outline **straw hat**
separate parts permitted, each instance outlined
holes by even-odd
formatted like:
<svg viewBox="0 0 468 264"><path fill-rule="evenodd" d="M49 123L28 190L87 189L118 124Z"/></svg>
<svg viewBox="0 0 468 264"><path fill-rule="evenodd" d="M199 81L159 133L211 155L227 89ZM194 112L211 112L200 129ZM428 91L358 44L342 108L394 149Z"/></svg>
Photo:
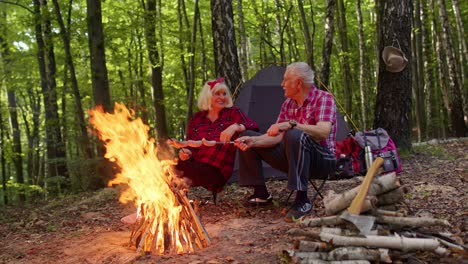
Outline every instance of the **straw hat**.
<svg viewBox="0 0 468 264"><path fill-rule="evenodd" d="M396 73L397 72L401 72L406 66L408 62L408 60L405 56L403 52L399 49L392 46L389 46L385 47L382 53L382 58L384 62L386 65L386 69L387 71Z"/></svg>

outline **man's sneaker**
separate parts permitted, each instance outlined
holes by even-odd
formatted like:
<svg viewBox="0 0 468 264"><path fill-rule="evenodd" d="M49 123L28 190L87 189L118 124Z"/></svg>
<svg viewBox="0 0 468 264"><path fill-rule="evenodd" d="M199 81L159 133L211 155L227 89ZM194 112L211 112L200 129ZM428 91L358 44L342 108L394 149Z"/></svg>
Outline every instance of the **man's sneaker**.
<svg viewBox="0 0 468 264"><path fill-rule="evenodd" d="M311 212L312 208L312 205L310 201L306 201L308 202L295 202L291 208L287 213L284 219L287 222L292 222L306 215Z"/></svg>
<svg viewBox="0 0 468 264"><path fill-rule="evenodd" d="M271 204L272 200L272 196L270 195L266 198L256 197L253 195L251 195L247 200L244 205L248 207L263 206L265 206Z"/></svg>

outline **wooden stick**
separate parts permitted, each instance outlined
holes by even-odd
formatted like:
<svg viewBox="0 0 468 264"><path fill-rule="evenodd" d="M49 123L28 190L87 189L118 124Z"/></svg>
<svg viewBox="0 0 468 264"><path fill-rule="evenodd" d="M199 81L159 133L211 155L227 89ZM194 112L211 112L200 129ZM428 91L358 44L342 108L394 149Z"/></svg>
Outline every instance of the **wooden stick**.
<svg viewBox="0 0 468 264"><path fill-rule="evenodd" d="M431 251L436 249L440 244L437 240L433 239L408 238L404 237L371 236L366 236L365 238L359 237L349 237L336 235L332 234L322 233L320 235L322 241L330 243L334 245L343 246L361 246L373 248L385 248L396 249L404 251L426 250Z"/></svg>
<svg viewBox="0 0 468 264"><path fill-rule="evenodd" d="M349 207L348 210L350 214L359 215L362 211L363 204L367 195L368 192L371 184L374 178L377 173L379 168L383 165L384 160L380 157L378 157L372 164L367 173L364 179L356 196Z"/></svg>
<svg viewBox="0 0 468 264"><path fill-rule="evenodd" d="M285 253L289 255L292 259L294 263L305 263L320 264L324 263L343 264L371 264L367 259L359 260L352 259L350 260L334 260L332 256L328 253L322 252L305 252L290 250L284 250ZM350 257L358 257L356 254L354 255L350 255ZM380 256L376 256L378 260ZM377 254L381 254L378 251ZM374 260L376 259L371 259Z"/></svg>
<svg viewBox="0 0 468 264"><path fill-rule="evenodd" d="M202 235L200 238L201 238L204 247L207 247L210 243L211 242L207 232L206 231L200 221L198 217L195 213L192 207L188 201L185 195L181 192L174 192L179 195L178 196L182 202L184 206L188 209L190 214L191 214L193 220L195 221L196 233Z"/></svg>

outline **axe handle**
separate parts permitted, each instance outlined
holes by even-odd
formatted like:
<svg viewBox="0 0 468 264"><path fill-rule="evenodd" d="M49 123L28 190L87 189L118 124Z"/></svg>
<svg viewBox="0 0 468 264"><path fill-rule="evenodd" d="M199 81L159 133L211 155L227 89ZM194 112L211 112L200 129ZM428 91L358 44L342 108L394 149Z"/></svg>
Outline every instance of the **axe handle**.
<svg viewBox="0 0 468 264"><path fill-rule="evenodd" d="M362 183L356 196L351 203L351 204L348 208L348 212L351 214L359 215L361 213L364 201L366 197L369 190L371 184L380 167L382 166L384 161L383 158L379 157L377 158L376 158L367 172L365 177Z"/></svg>

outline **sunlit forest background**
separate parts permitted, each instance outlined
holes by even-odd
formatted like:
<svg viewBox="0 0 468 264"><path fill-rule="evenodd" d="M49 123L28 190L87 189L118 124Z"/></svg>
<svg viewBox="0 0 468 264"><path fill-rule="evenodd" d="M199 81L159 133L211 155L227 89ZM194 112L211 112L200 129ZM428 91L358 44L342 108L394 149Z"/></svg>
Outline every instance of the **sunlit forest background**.
<svg viewBox="0 0 468 264"><path fill-rule="evenodd" d="M124 103L149 125L151 135L162 142L169 137L183 138L188 118L196 111L196 97L205 81L224 75L235 98L242 89L242 85L260 70L271 65L285 66L293 61L306 61L316 72L316 85L333 93L342 113L360 130L384 127L394 138L400 148L410 150L412 142L466 136L468 51L466 44L468 1L446 0L225 0L198 1L176 0L107 0L0 0L0 157L2 186L0 204L21 203L74 192L103 188L113 173L112 165L103 159L103 148L89 127L87 110L99 105L111 113L115 102ZM410 64L400 73L387 73L382 62L381 53L384 46L400 47Z"/></svg>

